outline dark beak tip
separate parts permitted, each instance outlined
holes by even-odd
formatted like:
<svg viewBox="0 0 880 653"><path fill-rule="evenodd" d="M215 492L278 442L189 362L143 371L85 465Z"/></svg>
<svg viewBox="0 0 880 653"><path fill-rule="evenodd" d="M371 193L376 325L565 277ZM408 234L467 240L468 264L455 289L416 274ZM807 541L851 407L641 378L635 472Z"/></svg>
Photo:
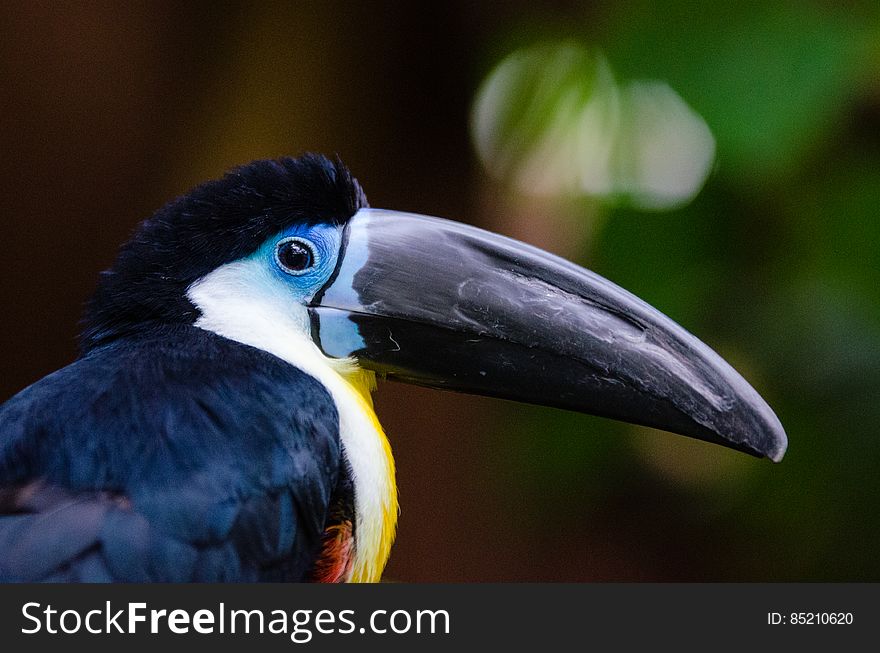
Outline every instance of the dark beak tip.
<svg viewBox="0 0 880 653"><path fill-rule="evenodd" d="M788 445L788 437L781 422L775 413L766 402L755 392L757 418L760 436L760 452L774 463L780 463L786 453Z"/></svg>
<svg viewBox="0 0 880 653"><path fill-rule="evenodd" d="M771 446L767 448L766 456L773 462L777 463L781 462L787 451L788 445L788 438L781 424L776 419L776 428L770 433L771 442Z"/></svg>
<svg viewBox="0 0 880 653"><path fill-rule="evenodd" d="M788 439L785 431L780 421L770 408L765 405L763 410L759 413L757 423L746 430L745 436L739 440L748 452L760 457L765 457L775 463L781 462L787 451ZM728 439L729 442L735 442L735 439Z"/></svg>

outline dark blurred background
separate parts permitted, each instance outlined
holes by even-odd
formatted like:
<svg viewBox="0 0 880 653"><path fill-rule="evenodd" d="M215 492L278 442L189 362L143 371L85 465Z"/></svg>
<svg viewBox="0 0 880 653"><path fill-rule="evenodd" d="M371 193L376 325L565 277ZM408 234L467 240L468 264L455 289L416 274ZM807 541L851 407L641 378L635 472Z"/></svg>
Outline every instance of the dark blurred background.
<svg viewBox="0 0 880 653"><path fill-rule="evenodd" d="M681 437L564 412L383 383L376 406L396 451L402 508L399 535L385 578L404 581L582 580L880 580L880 148L880 13L875 2L653 3L416 3L398 6L333 2L297 3L5 3L0 29L0 202L3 220L0 349L4 358L0 400L73 359L81 306L135 224L190 185L251 159L312 151L339 154L363 183L372 205L444 216L501 231L579 261L639 295L677 320L728 358L773 405L790 435L789 453L779 466Z"/></svg>

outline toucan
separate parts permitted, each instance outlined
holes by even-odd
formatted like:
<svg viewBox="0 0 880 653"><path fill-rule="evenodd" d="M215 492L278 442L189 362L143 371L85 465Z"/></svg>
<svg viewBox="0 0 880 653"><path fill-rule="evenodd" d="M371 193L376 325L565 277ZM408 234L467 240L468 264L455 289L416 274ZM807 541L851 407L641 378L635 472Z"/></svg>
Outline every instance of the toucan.
<svg viewBox="0 0 880 653"><path fill-rule="evenodd" d="M0 580L11 582L202 582L271 581L374 582L380 579L394 540L398 511L394 460L370 399L377 377L583 412L670 431L780 461L788 442L778 418L756 391L715 352L660 312L599 275L529 245L466 224L409 213L370 208L361 187L340 160L309 154L248 163L173 200L139 225L87 302L78 359L16 394L0 407Z"/></svg>

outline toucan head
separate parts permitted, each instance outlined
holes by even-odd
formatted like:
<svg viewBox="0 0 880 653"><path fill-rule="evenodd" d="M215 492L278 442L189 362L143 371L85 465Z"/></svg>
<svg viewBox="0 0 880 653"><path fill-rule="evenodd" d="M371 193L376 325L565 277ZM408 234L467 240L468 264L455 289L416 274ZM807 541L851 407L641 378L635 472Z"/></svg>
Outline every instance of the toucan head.
<svg viewBox="0 0 880 653"><path fill-rule="evenodd" d="M222 304L228 298L250 298L254 314L248 319L282 323L301 334L328 359L348 359L387 378L427 386L563 408L649 426L716 443L779 461L788 441L779 420L758 393L714 351L656 309L597 274L532 246L461 223L414 214L369 208L359 185L340 162L311 155L250 163L171 202L140 226L103 279L87 311L84 350L142 331L199 323L206 304Z"/></svg>

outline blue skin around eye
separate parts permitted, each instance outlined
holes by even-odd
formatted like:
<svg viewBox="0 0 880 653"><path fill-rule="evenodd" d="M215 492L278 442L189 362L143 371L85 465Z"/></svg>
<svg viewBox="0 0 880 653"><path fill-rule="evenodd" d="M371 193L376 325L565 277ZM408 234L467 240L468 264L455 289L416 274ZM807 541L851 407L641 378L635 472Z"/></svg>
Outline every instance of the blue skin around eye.
<svg viewBox="0 0 880 653"><path fill-rule="evenodd" d="M342 228L331 225L322 224L313 226L296 225L269 239L253 256L263 262L272 272L275 279L283 283L295 297L303 303L308 302L327 281L335 269L341 244ZM301 274L291 274L285 271L276 259L275 250L278 242L291 237L296 237L307 242L312 246L315 257L315 262L312 267Z"/></svg>
<svg viewBox="0 0 880 653"><path fill-rule="evenodd" d="M302 304L308 304L316 293L325 285L336 268L342 239L342 228L329 225L320 225L309 227L299 225L290 228L266 241L251 257L270 270L273 284L281 284L287 293ZM365 346L357 324L344 312L332 311L320 318L320 345L327 355L338 358L348 357ZM278 243L293 236L308 242L313 248L316 262L313 267L301 274L289 274L278 262L275 254ZM349 242L346 258L351 257L355 270L360 268L367 259L366 244L352 246ZM355 292L350 288L353 272L348 272L345 279L337 280L333 287L342 286L349 287L347 292Z"/></svg>

